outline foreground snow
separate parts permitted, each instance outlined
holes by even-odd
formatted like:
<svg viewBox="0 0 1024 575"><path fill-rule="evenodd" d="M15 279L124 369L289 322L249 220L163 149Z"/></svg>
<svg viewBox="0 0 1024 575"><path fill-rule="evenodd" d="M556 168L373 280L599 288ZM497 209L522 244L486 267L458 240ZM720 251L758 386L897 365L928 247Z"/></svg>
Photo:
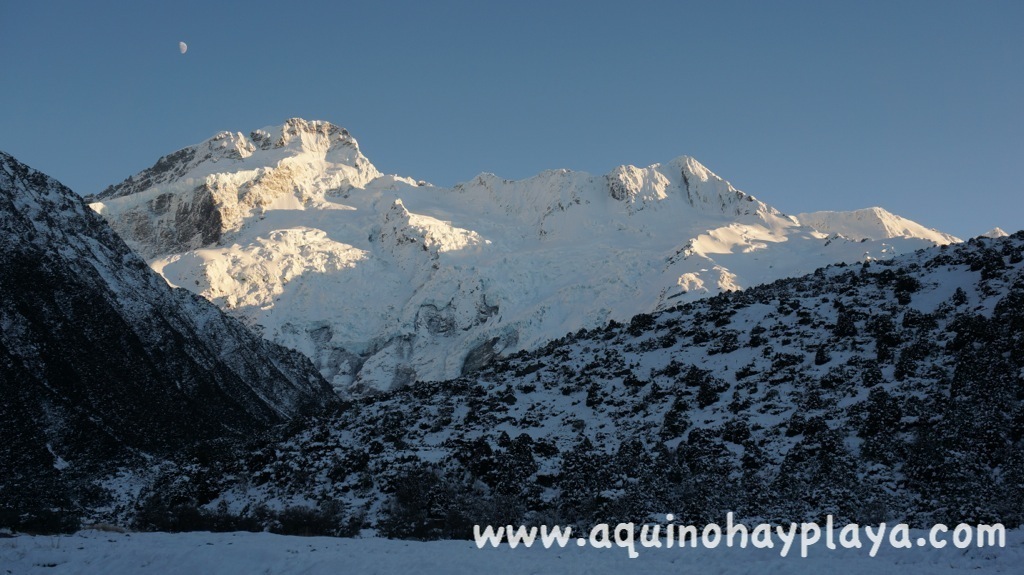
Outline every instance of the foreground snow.
<svg viewBox="0 0 1024 575"><path fill-rule="evenodd" d="M639 559L630 560L625 549L596 549L571 546L564 549L521 548L477 549L471 541L420 542L376 539L307 538L259 533L143 533L125 534L85 531L69 536L25 536L0 540L0 573L79 573L83 574L156 573L278 574L289 573L494 573L617 573L641 571L648 573L900 573L904 575L959 572L978 569L993 573L1018 573L1024 556L1024 530L1007 531L1006 548L932 549L895 550L883 547L875 558L868 557L868 549L829 551L823 547L812 547L806 560L794 554L781 558L777 550L735 549L640 549Z"/></svg>

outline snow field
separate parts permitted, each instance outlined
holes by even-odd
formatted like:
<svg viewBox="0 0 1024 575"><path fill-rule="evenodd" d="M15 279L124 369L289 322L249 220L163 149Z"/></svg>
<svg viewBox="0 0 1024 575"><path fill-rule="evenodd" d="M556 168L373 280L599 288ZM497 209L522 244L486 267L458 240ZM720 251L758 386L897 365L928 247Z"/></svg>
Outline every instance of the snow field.
<svg viewBox="0 0 1024 575"><path fill-rule="evenodd" d="M867 548L827 550L822 544L810 548L807 559L793 553L783 559L775 549L731 548L640 549L640 557L630 560L626 548L596 549L571 544L563 549L523 548L477 548L472 541L417 542L375 538L355 539L286 536L263 533L115 533L87 530L68 536L22 536L0 540L0 574L76 574L85 575L206 573L221 575L358 573L364 575L389 573L460 574L586 573L616 575L629 572L687 574L867 574L898 573L905 575L977 572L994 573L1018 573L1024 557L1024 530L1007 530L1006 548L933 548L893 549L883 545L875 558L869 557ZM913 530L912 537L926 536L928 532Z"/></svg>

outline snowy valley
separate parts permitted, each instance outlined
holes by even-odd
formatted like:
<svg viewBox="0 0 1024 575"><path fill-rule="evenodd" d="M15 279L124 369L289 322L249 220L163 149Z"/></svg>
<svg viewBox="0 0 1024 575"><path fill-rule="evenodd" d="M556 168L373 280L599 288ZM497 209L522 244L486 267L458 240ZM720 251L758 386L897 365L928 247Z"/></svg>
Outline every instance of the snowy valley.
<svg viewBox="0 0 1024 575"><path fill-rule="evenodd" d="M263 567L291 573L335 571L342 556L397 570L476 571L499 555L510 573L570 562L604 573L639 565L654 573L716 564L740 572L782 566L775 553L657 550L633 564L622 551L476 549L464 542L408 543L380 539L465 539L474 524L566 525L581 530L597 522L656 523L672 512L682 524L720 523L729 512L745 523L807 521L936 523L1003 523L1010 529L1007 549L889 551L876 560L843 551L842 572L890 570L916 560L922 572L983 568L1013 573L1024 522L1024 234L994 230L967 243L876 208L788 216L740 191L688 157L646 168L620 167L604 177L558 170L516 183L485 174L449 190L376 171L347 132L330 124L292 120L281 127L219 136L177 154L88 200L8 156L0 156L1 415L0 528L48 532L100 527L67 537L0 537L0 569L27 571L174 570L185 553L204 566L213 560L193 548L218 553L222 573ZM830 554L794 564L813 573L832 565ZM345 541L293 538L290 534L364 537Z"/></svg>

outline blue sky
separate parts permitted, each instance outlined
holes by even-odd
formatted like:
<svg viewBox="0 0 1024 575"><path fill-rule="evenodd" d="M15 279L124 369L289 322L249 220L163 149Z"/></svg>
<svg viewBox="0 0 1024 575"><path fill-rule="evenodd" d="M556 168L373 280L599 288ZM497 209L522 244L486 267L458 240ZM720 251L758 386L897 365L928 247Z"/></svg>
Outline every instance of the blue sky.
<svg viewBox="0 0 1024 575"><path fill-rule="evenodd" d="M294 117L328 120L348 128L379 169L449 186L484 171L519 179L553 167L604 173L621 164L647 165L690 154L738 187L787 212L879 206L963 238L1000 226L1011 232L1024 226L1024 5L1024 1L746 2L379 1L269 2L1 2L0 11L0 148L83 193L95 192L153 164L158 157L226 130L246 132ZM186 55L177 52L180 39L190 44Z"/></svg>

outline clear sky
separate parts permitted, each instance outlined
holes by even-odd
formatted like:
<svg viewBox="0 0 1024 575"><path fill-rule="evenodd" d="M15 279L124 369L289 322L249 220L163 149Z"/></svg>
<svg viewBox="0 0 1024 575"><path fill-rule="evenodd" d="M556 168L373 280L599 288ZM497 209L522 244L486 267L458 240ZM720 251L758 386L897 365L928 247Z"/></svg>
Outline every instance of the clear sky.
<svg viewBox="0 0 1024 575"><path fill-rule="evenodd" d="M604 173L621 164L645 166L688 153L740 188L788 213L828 209L844 210L877 205L943 231L968 238L997 225L1011 232L1024 227L1024 1L722 1L690 2L440 1L108 2L0 0L0 148L83 193L95 192L153 164L158 157L226 130L246 132L296 117L327 120L349 129L378 169L448 186L485 171L516 180L553 167ZM179 40L189 44L186 55L178 53Z"/></svg>

